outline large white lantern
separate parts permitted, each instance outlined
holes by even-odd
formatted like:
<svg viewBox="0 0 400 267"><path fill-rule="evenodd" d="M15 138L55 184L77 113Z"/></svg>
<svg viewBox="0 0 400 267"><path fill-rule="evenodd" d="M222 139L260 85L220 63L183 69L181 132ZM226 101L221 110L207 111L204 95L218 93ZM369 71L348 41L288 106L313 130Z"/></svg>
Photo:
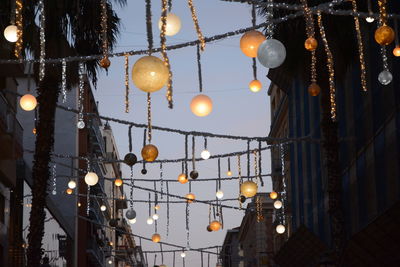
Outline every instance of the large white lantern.
<svg viewBox="0 0 400 267"><path fill-rule="evenodd" d="M88 172L85 176L85 183L90 186L93 186L97 184L98 182L98 177L96 173L92 172Z"/></svg>
<svg viewBox="0 0 400 267"><path fill-rule="evenodd" d="M30 94L24 94L20 99L20 105L23 110L27 111L31 111L35 109L37 105L37 102L36 97Z"/></svg>
<svg viewBox="0 0 400 267"><path fill-rule="evenodd" d="M7 41L15 43L18 39L18 30L17 26L13 25L10 25L6 27L4 31L4 37L5 37Z"/></svg>
<svg viewBox="0 0 400 267"><path fill-rule="evenodd" d="M284 61L286 57L286 49L284 45L279 41L275 39L268 39L262 43L258 48L257 57L260 63L264 66L268 68L275 68L280 66Z"/></svg>
<svg viewBox="0 0 400 267"><path fill-rule="evenodd" d="M181 27L181 22L180 18L176 15L172 13L168 13L166 19L166 30L165 34L168 36L172 36L177 34L180 31ZM158 24L159 29L161 32L162 24L162 18L160 18Z"/></svg>

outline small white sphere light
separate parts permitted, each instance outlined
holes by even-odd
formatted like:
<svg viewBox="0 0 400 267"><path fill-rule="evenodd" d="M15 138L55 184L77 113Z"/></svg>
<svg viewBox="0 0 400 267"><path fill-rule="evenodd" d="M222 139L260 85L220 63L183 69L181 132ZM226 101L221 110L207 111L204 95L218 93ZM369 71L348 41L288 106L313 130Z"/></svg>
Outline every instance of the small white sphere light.
<svg viewBox="0 0 400 267"><path fill-rule="evenodd" d="M224 194L222 190L218 190L216 193L216 197L219 199L222 199L224 195Z"/></svg>
<svg viewBox="0 0 400 267"><path fill-rule="evenodd" d="M13 43L17 41L18 39L18 30L17 26L13 25L10 25L6 27L4 31L4 36L6 39L8 41Z"/></svg>
<svg viewBox="0 0 400 267"><path fill-rule="evenodd" d="M283 204L282 203L280 200L276 200L273 205L274 205L274 208L277 209L281 209Z"/></svg>
<svg viewBox="0 0 400 267"><path fill-rule="evenodd" d="M279 234L283 234L285 231L285 226L281 224L280 224L276 226L276 232Z"/></svg>
<svg viewBox="0 0 400 267"><path fill-rule="evenodd" d="M374 22L375 19L372 17L368 16L366 19L367 22L370 23Z"/></svg>
<svg viewBox="0 0 400 267"><path fill-rule="evenodd" d="M152 219L153 217L154 222L155 221L159 219L159 215L157 214L153 214Z"/></svg>
<svg viewBox="0 0 400 267"><path fill-rule="evenodd" d="M68 183L68 188L73 189L77 188L76 187L76 182L74 180L70 180Z"/></svg>
<svg viewBox="0 0 400 267"><path fill-rule="evenodd" d="M183 252L179 255L183 258L187 257L186 256L186 253L184 252Z"/></svg>
<svg viewBox="0 0 400 267"><path fill-rule="evenodd" d="M97 184L98 183L98 179L99 179L96 173L92 172L88 172L85 176L85 183L90 186L93 186Z"/></svg>
<svg viewBox="0 0 400 267"><path fill-rule="evenodd" d="M112 260L109 260L108 263L109 264L111 265L113 262Z"/></svg>
<svg viewBox="0 0 400 267"><path fill-rule="evenodd" d="M176 15L172 13L168 13L166 19L166 29L165 33L167 36L171 36L175 35L180 31L181 27L181 22L180 18ZM162 18L160 18L158 24L159 29L161 32L162 24Z"/></svg>
<svg viewBox="0 0 400 267"><path fill-rule="evenodd" d="M152 225L154 221L153 220L150 216L147 220L147 224L150 225Z"/></svg>
<svg viewBox="0 0 400 267"><path fill-rule="evenodd" d="M202 159L206 160L210 158L211 154L207 149L204 149L201 153L201 155Z"/></svg>
<svg viewBox="0 0 400 267"><path fill-rule="evenodd" d="M106 211L106 209L107 209L105 205L104 204L100 206L100 210L102 211Z"/></svg>
<svg viewBox="0 0 400 267"><path fill-rule="evenodd" d="M31 111L35 109L37 105L37 102L36 97L30 94L26 94L20 98L20 107L25 111Z"/></svg>
<svg viewBox="0 0 400 267"><path fill-rule="evenodd" d="M135 217L134 219L128 220L130 224L135 224L137 220Z"/></svg>

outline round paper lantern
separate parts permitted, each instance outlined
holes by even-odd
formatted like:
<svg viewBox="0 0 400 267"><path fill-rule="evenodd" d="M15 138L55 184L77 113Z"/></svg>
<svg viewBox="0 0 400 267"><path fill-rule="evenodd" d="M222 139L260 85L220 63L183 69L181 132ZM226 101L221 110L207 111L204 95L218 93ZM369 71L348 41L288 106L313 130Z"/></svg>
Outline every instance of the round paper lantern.
<svg viewBox="0 0 400 267"><path fill-rule="evenodd" d="M254 58L257 56L257 51L261 43L265 41L267 39L266 38L261 32L254 30L247 32L241 37L240 44L240 48L245 55L249 57Z"/></svg>
<svg viewBox="0 0 400 267"><path fill-rule="evenodd" d="M366 20L369 24L370 23L374 22L375 19L372 17L367 17Z"/></svg>
<svg viewBox="0 0 400 267"><path fill-rule="evenodd" d="M70 188L69 187L66 191L67 194L71 195L73 192L74 191Z"/></svg>
<svg viewBox="0 0 400 267"><path fill-rule="evenodd" d="M161 240L161 236L157 233L156 233L152 235L152 241L156 243L160 242Z"/></svg>
<svg viewBox="0 0 400 267"><path fill-rule="evenodd" d="M304 44L306 50L311 51L315 51L318 45L318 43L316 39L312 37L308 37L310 38L307 38Z"/></svg>
<svg viewBox="0 0 400 267"><path fill-rule="evenodd" d="M30 111L35 109L37 105L37 102L36 97L30 94L26 94L20 98L20 105L22 109L26 111Z"/></svg>
<svg viewBox="0 0 400 267"><path fill-rule="evenodd" d="M190 194L186 194L186 196L185 196L187 200L188 203L192 203L195 199L195 195L192 193L188 193Z"/></svg>
<svg viewBox="0 0 400 267"><path fill-rule="evenodd" d="M146 169L142 169L141 172L142 175L146 175L147 174L147 170Z"/></svg>
<svg viewBox="0 0 400 267"><path fill-rule="evenodd" d="M162 60L156 57L152 56L145 56L136 61L132 69L132 76L133 82L137 88L143 91L148 93L155 92L159 90L167 84L169 77L169 72L167 68Z"/></svg>
<svg viewBox="0 0 400 267"><path fill-rule="evenodd" d="M96 185L98 182L98 177L96 173L92 172L88 172L85 176L84 180L87 185L92 186Z"/></svg>
<svg viewBox="0 0 400 267"><path fill-rule="evenodd" d="M310 83L312 84L308 87L308 91L309 95L313 96L317 96L319 95L321 90L320 86L316 83Z"/></svg>
<svg viewBox="0 0 400 267"><path fill-rule="evenodd" d="M129 221L129 223L134 224L136 223L137 219L135 218L127 221Z"/></svg>
<svg viewBox="0 0 400 267"><path fill-rule="evenodd" d="M385 70L383 71L378 75L378 79L381 84L383 85L387 85L391 83L393 78L393 77L390 71Z"/></svg>
<svg viewBox="0 0 400 267"><path fill-rule="evenodd" d="M393 29L389 26L385 25L381 26L375 31L375 32L374 36L377 43L381 45L388 45L393 42L393 41L395 37L395 33Z"/></svg>
<svg viewBox="0 0 400 267"><path fill-rule="evenodd" d="M257 57L260 63L264 66L268 68L275 68L280 66L284 61L286 57L286 50L284 45L279 41L275 39L268 39L262 43L259 47L257 55Z"/></svg>
<svg viewBox="0 0 400 267"><path fill-rule="evenodd" d="M396 46L393 50L393 55L397 57L399 57L400 55L400 46Z"/></svg>
<svg viewBox="0 0 400 267"><path fill-rule="evenodd" d="M153 224L154 221L153 220L150 216L147 220L147 224L149 225Z"/></svg>
<svg viewBox="0 0 400 267"><path fill-rule="evenodd" d="M221 223L220 222L215 220L216 221L212 221L210 224L210 228L212 231L216 231L220 230L221 226Z"/></svg>
<svg viewBox="0 0 400 267"><path fill-rule="evenodd" d="M276 226L276 232L279 234L283 234L285 231L285 226L280 224Z"/></svg>
<svg viewBox="0 0 400 267"><path fill-rule="evenodd" d="M274 205L274 208L277 209L281 209L283 204L280 200L276 200L273 205Z"/></svg>
<svg viewBox="0 0 400 267"><path fill-rule="evenodd" d="M152 219L153 217L154 222L155 221L159 219L159 215L157 214L153 214Z"/></svg>
<svg viewBox="0 0 400 267"><path fill-rule="evenodd" d="M108 57L104 57L106 58L102 58L100 62L100 66L105 69L106 69L106 70L110 67L111 63Z"/></svg>
<svg viewBox="0 0 400 267"><path fill-rule="evenodd" d="M218 190L216 193L216 197L219 199L222 199L224 195L224 194L222 190Z"/></svg>
<svg viewBox="0 0 400 267"><path fill-rule="evenodd" d="M192 99L190 106L192 113L196 115L196 116L203 117L209 115L212 111L213 106L211 98L203 94L199 94Z"/></svg>
<svg viewBox="0 0 400 267"><path fill-rule="evenodd" d="M156 146L151 144L150 144L143 146L141 153L142 157L145 161L150 162L154 161L158 156L158 150Z"/></svg>
<svg viewBox="0 0 400 267"><path fill-rule="evenodd" d="M184 252L183 252L179 255L183 258L187 257L186 256L186 253Z"/></svg>
<svg viewBox="0 0 400 267"><path fill-rule="evenodd" d="M231 177L232 175L232 171L228 170L227 172L227 176Z"/></svg>
<svg viewBox="0 0 400 267"><path fill-rule="evenodd" d="M254 80L249 83L249 87L250 91L255 92L255 93L260 91L262 89L262 85L260 81L258 80Z"/></svg>
<svg viewBox="0 0 400 267"><path fill-rule="evenodd" d="M246 201L246 197L242 195L239 197L239 201L242 203L244 203Z"/></svg>
<svg viewBox="0 0 400 267"><path fill-rule="evenodd" d="M181 27L181 22L180 18L176 15L172 13L168 13L166 17L166 29L165 33L167 36L171 36L175 35L180 31ZM161 32L162 26L162 18L160 18L158 24L159 29Z"/></svg>
<svg viewBox="0 0 400 267"><path fill-rule="evenodd" d="M112 227L116 227L118 224L118 223L117 219L112 219L109 221L109 225ZM112 243L110 242L111 247L112 245Z"/></svg>
<svg viewBox="0 0 400 267"><path fill-rule="evenodd" d="M208 225L206 229L207 229L208 232L212 232L212 228L211 230L210 225Z"/></svg>
<svg viewBox="0 0 400 267"><path fill-rule="evenodd" d="M270 198L274 200L275 199L279 196L278 195L275 191L271 191L273 192L270 192L269 197L270 195Z"/></svg>
<svg viewBox="0 0 400 267"><path fill-rule="evenodd" d="M76 187L76 182L74 180L70 180L68 183L68 187L71 189L77 188Z"/></svg>
<svg viewBox="0 0 400 267"><path fill-rule="evenodd" d="M107 209L105 205L101 205L100 208L101 211L106 211L106 209Z"/></svg>
<svg viewBox="0 0 400 267"><path fill-rule="evenodd" d="M194 179L194 180L198 178L199 174L196 170L192 170L194 171L191 171L189 175L190 177L190 178Z"/></svg>
<svg viewBox="0 0 400 267"><path fill-rule="evenodd" d="M186 174L183 173L178 176L178 181L182 184L184 184L188 182L188 178L187 178Z"/></svg>
<svg viewBox="0 0 400 267"><path fill-rule="evenodd" d="M125 215L128 220L131 220L136 218L136 211L132 208L130 208L126 213Z"/></svg>
<svg viewBox="0 0 400 267"><path fill-rule="evenodd" d="M119 178L117 178L116 180L115 178L114 184L119 187L120 186L123 184L123 180Z"/></svg>
<svg viewBox="0 0 400 267"><path fill-rule="evenodd" d="M128 165L128 166L132 166L137 163L137 157L136 155L132 153L129 153L125 155L124 159L124 163Z"/></svg>
<svg viewBox="0 0 400 267"><path fill-rule="evenodd" d="M205 149L205 150L202 151L201 154L202 159L206 160L210 158L211 155L209 151Z"/></svg>
<svg viewBox="0 0 400 267"><path fill-rule="evenodd" d="M155 205L154 209L157 210L161 209L160 208L160 205L156 204L158 205Z"/></svg>
<svg viewBox="0 0 400 267"><path fill-rule="evenodd" d="M247 181L243 183L240 188L241 190L242 196L243 194L246 198L250 198L256 195L258 189L258 185L255 182L251 181Z"/></svg>
<svg viewBox="0 0 400 267"><path fill-rule="evenodd" d="M16 42L18 39L18 30L17 26L13 25L10 25L6 27L4 31L4 37L5 37L7 41L12 42Z"/></svg>

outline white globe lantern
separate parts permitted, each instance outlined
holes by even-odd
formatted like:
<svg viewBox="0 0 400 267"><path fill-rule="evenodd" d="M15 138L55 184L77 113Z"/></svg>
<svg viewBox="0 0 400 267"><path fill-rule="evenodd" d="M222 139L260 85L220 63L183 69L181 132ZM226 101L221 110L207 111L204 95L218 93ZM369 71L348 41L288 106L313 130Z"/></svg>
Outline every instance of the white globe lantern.
<svg viewBox="0 0 400 267"><path fill-rule="evenodd" d="M219 199L222 199L224 195L224 194L222 190L218 190L216 193L216 197Z"/></svg>
<svg viewBox="0 0 400 267"><path fill-rule="evenodd" d="M96 173L92 172L88 172L85 177L84 180L85 178L85 183L90 186L94 186L95 185L98 183L98 179L99 179Z"/></svg>
<svg viewBox="0 0 400 267"><path fill-rule="evenodd" d="M152 225L154 221L153 220L150 216L147 220L147 224L150 225Z"/></svg>
<svg viewBox="0 0 400 267"><path fill-rule="evenodd" d="M106 211L106 209L107 209L105 205L104 204L100 206L100 210L102 211Z"/></svg>
<svg viewBox="0 0 400 267"><path fill-rule="evenodd" d="M285 226L281 224L280 224L276 226L276 232L279 234L283 234L285 231Z"/></svg>
<svg viewBox="0 0 400 267"><path fill-rule="evenodd" d="M202 159L206 160L210 158L211 154L208 150L204 149L201 153L201 155Z"/></svg>
<svg viewBox="0 0 400 267"><path fill-rule="evenodd" d="M5 37L7 41L15 43L18 39L18 30L17 26L13 25L10 25L6 27L4 31L4 37Z"/></svg>
<svg viewBox="0 0 400 267"><path fill-rule="evenodd" d="M183 258L187 257L186 256L186 253L184 252L183 252L179 255Z"/></svg>
<svg viewBox="0 0 400 267"><path fill-rule="evenodd" d="M37 102L36 97L30 94L26 94L20 98L20 107L25 111L31 111L35 109L37 105Z"/></svg>
<svg viewBox="0 0 400 267"><path fill-rule="evenodd" d="M259 61L264 67L269 68L275 68L280 66L284 61L286 57L286 49L284 45L279 41L275 39L268 39L262 43L258 48L257 57Z"/></svg>
<svg viewBox="0 0 400 267"><path fill-rule="evenodd" d="M73 189L77 188L76 187L76 182L74 180L70 180L68 183L68 188Z"/></svg>
<svg viewBox="0 0 400 267"><path fill-rule="evenodd" d="M181 27L181 22L180 18L176 15L172 13L168 13L166 19L166 29L165 33L167 36L171 36L175 35L180 31ZM162 24L162 18L160 18L158 24L159 29L161 32Z"/></svg>
<svg viewBox="0 0 400 267"><path fill-rule="evenodd" d="M375 19L372 17L368 16L366 19L367 22L370 23L374 22Z"/></svg>
<svg viewBox="0 0 400 267"><path fill-rule="evenodd" d="M199 94L192 99L190 106L192 113L196 115L196 116L203 117L208 115L212 112L213 106L213 104L211 98L203 94Z"/></svg>
<svg viewBox="0 0 400 267"><path fill-rule="evenodd" d="M155 221L159 219L159 215L157 214L153 214L152 219L153 217L154 222Z"/></svg>
<svg viewBox="0 0 400 267"><path fill-rule="evenodd" d="M276 200L273 205L274 205L274 208L277 209L281 209L283 204L280 200Z"/></svg>
<svg viewBox="0 0 400 267"><path fill-rule="evenodd" d="M134 219L128 220L130 224L135 224L137 220L135 217Z"/></svg>
<svg viewBox="0 0 400 267"><path fill-rule="evenodd" d="M113 262L112 260L109 260L108 263L109 264L111 265Z"/></svg>

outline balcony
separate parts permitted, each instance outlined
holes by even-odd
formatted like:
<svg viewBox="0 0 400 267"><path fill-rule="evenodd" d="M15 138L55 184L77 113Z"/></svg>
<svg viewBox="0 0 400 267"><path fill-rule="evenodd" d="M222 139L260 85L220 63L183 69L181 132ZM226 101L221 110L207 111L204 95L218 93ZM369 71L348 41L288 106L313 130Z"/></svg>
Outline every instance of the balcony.
<svg viewBox="0 0 400 267"><path fill-rule="evenodd" d="M99 156L104 157L106 154L105 148L105 144L100 128L101 127L100 122L97 118L92 118L89 122L88 128L90 137L93 145L93 152L98 154Z"/></svg>

